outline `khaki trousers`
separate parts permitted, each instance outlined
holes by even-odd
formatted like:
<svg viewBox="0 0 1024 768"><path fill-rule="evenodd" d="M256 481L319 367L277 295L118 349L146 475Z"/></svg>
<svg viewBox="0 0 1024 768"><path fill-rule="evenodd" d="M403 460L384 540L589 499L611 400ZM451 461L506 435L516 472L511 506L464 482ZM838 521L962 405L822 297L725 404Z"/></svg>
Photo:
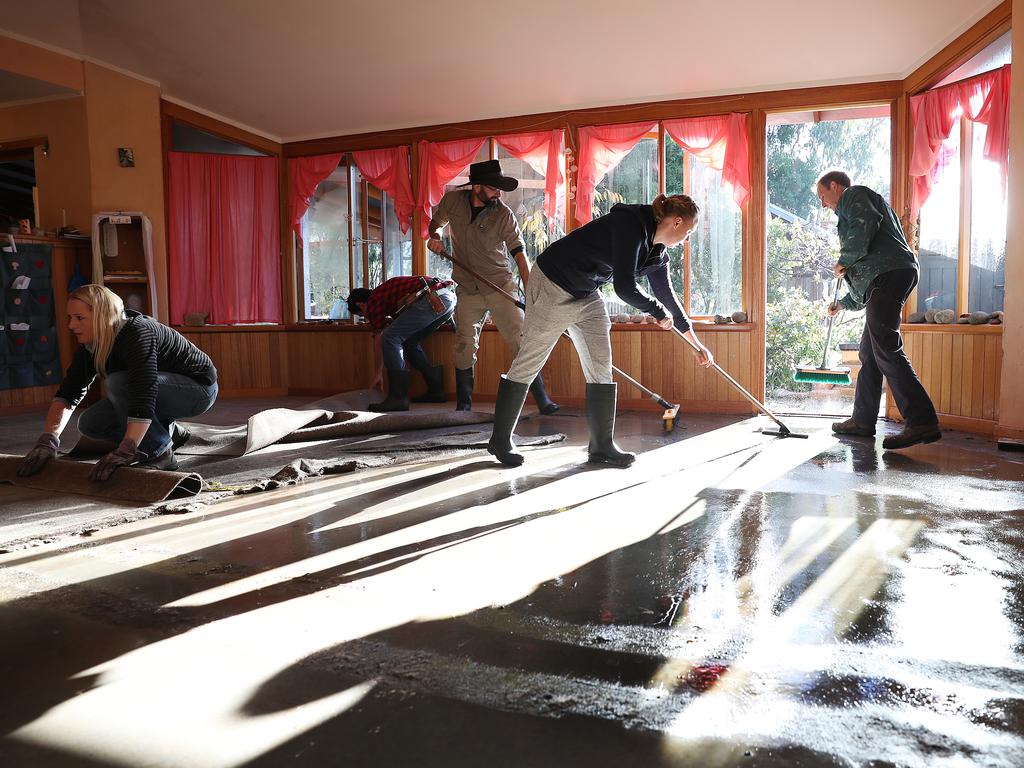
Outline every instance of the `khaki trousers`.
<svg viewBox="0 0 1024 768"><path fill-rule="evenodd" d="M456 289L457 301L455 310L456 334L454 357L454 366L459 369L470 369L476 363L480 334L489 311L499 332L506 344L514 355L518 353L520 346L524 320L524 312L511 301L494 291L470 292L460 287ZM506 290L515 295L514 284L510 283Z"/></svg>

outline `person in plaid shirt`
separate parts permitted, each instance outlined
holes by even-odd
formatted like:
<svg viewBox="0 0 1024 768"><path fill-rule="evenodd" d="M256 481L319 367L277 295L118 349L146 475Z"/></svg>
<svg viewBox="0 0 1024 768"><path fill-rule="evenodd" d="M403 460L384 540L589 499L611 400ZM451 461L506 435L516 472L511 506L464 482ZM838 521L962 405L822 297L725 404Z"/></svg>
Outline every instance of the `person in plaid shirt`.
<svg viewBox="0 0 1024 768"><path fill-rule="evenodd" d="M346 299L351 314L364 317L372 328L375 336L380 336L383 365L388 375L388 394L383 402L369 405L370 410L376 412L405 411L409 409L409 372L405 363L423 373L428 385L427 393L423 397L413 398L412 402L445 402L447 398L442 381L428 375L434 369L419 343L451 319L456 301L452 282L433 277L417 276L400 276L389 279L374 289L354 288Z"/></svg>

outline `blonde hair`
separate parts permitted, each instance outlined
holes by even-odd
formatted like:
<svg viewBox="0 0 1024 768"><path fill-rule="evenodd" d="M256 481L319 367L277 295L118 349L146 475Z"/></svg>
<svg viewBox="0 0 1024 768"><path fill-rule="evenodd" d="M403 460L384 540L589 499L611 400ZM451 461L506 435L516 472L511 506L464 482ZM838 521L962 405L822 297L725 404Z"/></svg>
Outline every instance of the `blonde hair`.
<svg viewBox="0 0 1024 768"><path fill-rule="evenodd" d="M92 351L95 368L101 376L106 377L106 364L116 336L124 322L125 318L123 301L119 296L104 286L91 284L79 287L69 295L69 301L74 298L92 308L92 328L93 336Z"/></svg>
<svg viewBox="0 0 1024 768"><path fill-rule="evenodd" d="M667 216L678 216L687 221L695 222L699 215L699 207L690 196L682 194L668 196L660 194L651 202L656 220L659 224Z"/></svg>

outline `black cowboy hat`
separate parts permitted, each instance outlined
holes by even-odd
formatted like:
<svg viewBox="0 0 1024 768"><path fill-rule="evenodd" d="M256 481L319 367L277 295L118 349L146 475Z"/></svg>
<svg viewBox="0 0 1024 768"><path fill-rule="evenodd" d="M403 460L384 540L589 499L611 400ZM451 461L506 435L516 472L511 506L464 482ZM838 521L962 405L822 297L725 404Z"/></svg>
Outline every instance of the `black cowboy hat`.
<svg viewBox="0 0 1024 768"><path fill-rule="evenodd" d="M467 183L473 185L478 184L492 187L507 192L517 189L519 183L517 179L502 175L500 164L498 160L489 160L471 164L469 168L469 179Z"/></svg>

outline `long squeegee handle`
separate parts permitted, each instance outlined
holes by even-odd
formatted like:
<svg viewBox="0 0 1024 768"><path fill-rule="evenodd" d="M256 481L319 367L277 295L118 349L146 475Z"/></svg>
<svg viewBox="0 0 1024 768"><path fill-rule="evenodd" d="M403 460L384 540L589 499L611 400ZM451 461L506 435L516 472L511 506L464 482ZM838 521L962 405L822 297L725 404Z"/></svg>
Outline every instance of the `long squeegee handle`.
<svg viewBox="0 0 1024 768"><path fill-rule="evenodd" d="M774 421L785 435L791 432L788 427L751 394L728 373L719 366L717 362L712 362L712 367L764 414ZM672 330L692 348L697 352L698 347L677 328L674 326Z"/></svg>
<svg viewBox="0 0 1024 768"><path fill-rule="evenodd" d="M521 309L525 311L526 307L522 301L482 276L459 261L446 251L441 250L438 254L466 272L479 281L514 303ZM646 394L663 408L674 408L674 404L669 403L659 395L646 387L620 369L612 365L613 370ZM563 332L562 336L571 339L567 333Z"/></svg>

